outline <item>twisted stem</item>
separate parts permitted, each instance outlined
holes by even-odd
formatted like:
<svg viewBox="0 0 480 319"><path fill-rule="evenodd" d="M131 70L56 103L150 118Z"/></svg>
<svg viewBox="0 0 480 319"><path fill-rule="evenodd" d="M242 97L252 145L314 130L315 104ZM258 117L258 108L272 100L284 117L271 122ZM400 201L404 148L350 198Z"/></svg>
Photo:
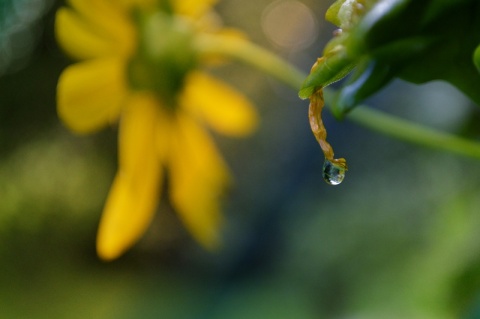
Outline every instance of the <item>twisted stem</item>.
<svg viewBox="0 0 480 319"><path fill-rule="evenodd" d="M460 155L480 159L480 143L430 128L374 110L364 106L357 106L346 118L367 128L401 140L424 146L454 153ZM273 53L248 41L224 36L205 35L197 38L195 45L200 54L223 56L237 60L254 67L263 72L272 76L288 85L295 90L299 90L307 75ZM333 158L333 152L330 145L325 140L327 133L320 130L315 134L315 125L321 125L318 117L323 107L323 97L321 107L319 103L319 96L314 97L315 102L310 104L309 116L311 125L313 120L312 130L327 158ZM324 89L327 102L331 107L329 96L333 95L332 90Z"/></svg>

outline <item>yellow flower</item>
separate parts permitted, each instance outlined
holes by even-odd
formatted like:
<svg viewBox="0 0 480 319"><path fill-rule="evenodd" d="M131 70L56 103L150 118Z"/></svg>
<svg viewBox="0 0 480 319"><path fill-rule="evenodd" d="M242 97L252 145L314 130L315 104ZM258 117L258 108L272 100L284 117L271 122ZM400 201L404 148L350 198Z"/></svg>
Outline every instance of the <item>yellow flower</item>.
<svg viewBox="0 0 480 319"><path fill-rule="evenodd" d="M219 233L222 220L219 199L229 180L228 169L203 125L207 125L222 134L233 136L242 136L252 132L257 123L257 115L248 100L229 86L200 71L199 67L207 62L195 49L195 39L203 34L227 36L228 32L211 23L211 0L69 0L69 7L59 8L56 18L56 35L60 44L68 54L80 61L66 68L59 79L57 96L59 117L72 130L78 133L92 133L112 123L119 122L119 168L107 199L97 235L97 252L102 259L109 260L116 258L138 241L149 226L158 203L164 180L168 180L167 193L181 220L196 240L210 250L220 245Z"/></svg>

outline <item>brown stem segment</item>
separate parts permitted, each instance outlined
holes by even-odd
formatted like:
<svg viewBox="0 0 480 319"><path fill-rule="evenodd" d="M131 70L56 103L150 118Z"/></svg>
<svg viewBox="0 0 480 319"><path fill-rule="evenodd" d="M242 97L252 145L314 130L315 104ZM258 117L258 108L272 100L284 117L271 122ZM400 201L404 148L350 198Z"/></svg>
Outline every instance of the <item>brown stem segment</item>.
<svg viewBox="0 0 480 319"><path fill-rule="evenodd" d="M333 149L330 144L326 141L327 133L326 129L323 123L321 115L324 104L323 92L322 88L318 88L310 97L309 114L309 121L311 129L323 152L326 160L339 165L346 169L346 161L344 158L334 159L334 154Z"/></svg>
<svg viewBox="0 0 480 319"><path fill-rule="evenodd" d="M310 125L312 132L317 140L324 154L326 159L333 160L334 156L333 150L330 144L326 141L327 133L322 120L321 115L322 110L324 106L323 91L322 89L318 89L310 96L309 115L308 113Z"/></svg>

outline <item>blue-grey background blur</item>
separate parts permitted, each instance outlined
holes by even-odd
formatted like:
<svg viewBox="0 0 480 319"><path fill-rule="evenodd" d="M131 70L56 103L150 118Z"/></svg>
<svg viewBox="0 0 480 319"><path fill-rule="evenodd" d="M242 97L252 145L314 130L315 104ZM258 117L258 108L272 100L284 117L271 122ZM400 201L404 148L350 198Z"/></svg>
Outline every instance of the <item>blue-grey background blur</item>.
<svg viewBox="0 0 480 319"><path fill-rule="evenodd" d="M321 176L322 154L309 129L307 118L307 102L297 99L295 91L248 66L233 64L214 71L245 92L257 105L262 121L259 131L249 139L235 140L215 136L237 180L225 198L224 209L227 219L224 250L215 255L205 252L189 237L166 201L162 201L155 222L140 243L120 259L110 263L99 262L94 251L96 229L106 195L116 169L116 131L114 127L94 136L75 136L60 123L55 112L56 83L62 69L72 62L59 49L53 37L54 11L63 3L50 0L0 0L0 318L310 318L387 318L480 318L480 269L480 162L400 142L367 130L348 121L338 123L327 112L324 119L337 156L348 158L349 170L343 185L332 187L324 183ZM244 29L253 41L272 50L307 72L335 28L322 18L331 1L259 0L224 0L216 7L226 24ZM479 109L452 87L440 82L417 86L397 81L367 102L370 106L473 139L480 139Z"/></svg>

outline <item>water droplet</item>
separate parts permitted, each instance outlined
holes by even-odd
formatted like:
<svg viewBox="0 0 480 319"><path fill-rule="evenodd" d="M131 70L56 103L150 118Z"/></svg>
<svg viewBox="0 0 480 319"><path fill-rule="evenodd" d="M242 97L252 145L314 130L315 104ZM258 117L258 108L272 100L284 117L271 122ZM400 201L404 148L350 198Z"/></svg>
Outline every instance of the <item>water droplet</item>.
<svg viewBox="0 0 480 319"><path fill-rule="evenodd" d="M340 184L343 180L345 176L345 173L347 169L346 167L346 163L343 161L337 162L339 163L334 163L329 160L325 159L325 161L323 167L323 177L326 182L330 185L336 185Z"/></svg>

